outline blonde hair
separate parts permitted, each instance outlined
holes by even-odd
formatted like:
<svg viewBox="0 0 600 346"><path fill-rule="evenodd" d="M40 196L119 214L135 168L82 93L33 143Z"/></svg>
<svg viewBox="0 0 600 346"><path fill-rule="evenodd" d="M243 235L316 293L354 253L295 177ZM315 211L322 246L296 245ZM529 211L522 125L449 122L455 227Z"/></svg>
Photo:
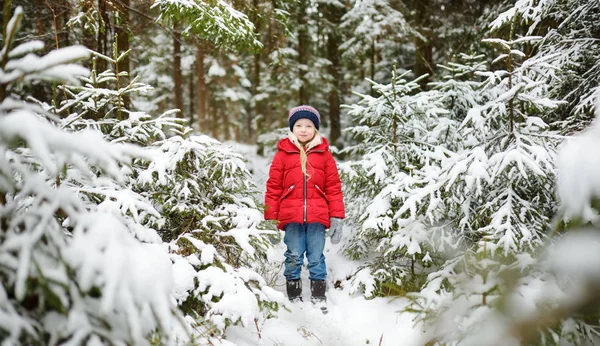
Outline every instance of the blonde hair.
<svg viewBox="0 0 600 346"><path fill-rule="evenodd" d="M292 141L300 150L300 157L301 169L304 175L305 175L309 178L311 177L307 173L307 151L314 147L322 142L321 138L322 138L318 130L315 130L315 136L305 145L301 144L295 136L290 132Z"/></svg>
<svg viewBox="0 0 600 346"><path fill-rule="evenodd" d="M306 169L307 159L307 154L304 145L300 145L300 158L301 168L304 175L307 175Z"/></svg>

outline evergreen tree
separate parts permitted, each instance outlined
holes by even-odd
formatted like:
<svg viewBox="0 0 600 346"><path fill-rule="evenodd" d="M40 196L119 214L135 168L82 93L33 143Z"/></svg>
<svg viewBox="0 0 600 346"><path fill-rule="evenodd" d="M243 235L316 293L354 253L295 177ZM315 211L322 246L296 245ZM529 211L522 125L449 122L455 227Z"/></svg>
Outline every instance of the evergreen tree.
<svg viewBox="0 0 600 346"><path fill-rule="evenodd" d="M348 162L342 169L346 197L348 201L349 216L357 225L358 231L351 240L347 251L354 259L373 258L362 272L358 273L354 281L354 287L364 289L367 296L390 293L402 286L415 290L423 283L421 268L429 266L437 238L426 230L427 219L435 222L440 219L435 208L442 197L435 187L426 185L433 177L426 169L432 166L429 162L449 153L442 145L447 139L450 143L454 137L454 132L448 135L446 131L458 128L458 124L450 118L437 128L438 118L448 116L437 91L422 92L414 95L414 91L419 89L418 81L408 81L402 76L394 76L391 84L385 85L374 84L374 89L382 95L377 98L362 94L363 100L356 105L352 105L348 113L356 119L358 125L350 129L354 135L359 137L361 144L344 150L355 156L359 155L360 160ZM417 214L417 204L421 199L431 200L427 215ZM413 184L426 190L415 196L408 190Z"/></svg>
<svg viewBox="0 0 600 346"><path fill-rule="evenodd" d="M383 69L389 69L393 62L397 60L397 55L383 56L382 53L388 53L397 54L396 50L388 48L398 46L401 42L406 41L408 36L416 34L411 26L407 23L403 13L391 7L390 3L385 0L371 0L354 2L352 7L341 19L340 28L348 33L348 39L341 45L342 57L351 63L352 76L361 78L353 81L353 85L359 84L365 77L381 83L389 78L389 74L380 76L376 74ZM362 94L371 90L358 89ZM358 67L353 65L359 61ZM371 85L363 85L368 89Z"/></svg>
<svg viewBox="0 0 600 346"><path fill-rule="evenodd" d="M134 143L145 148L145 153L127 169L129 173L125 193L115 185L84 187L80 189L91 201L122 215L140 241L162 244L168 248L175 272L183 272L184 278L175 293L178 306L189 319L186 330L194 330L195 339L208 339L216 329L221 335L228 326L240 323L247 325L276 311L284 297L267 286L265 280L257 272L269 243L265 235L274 232L266 229L256 198L256 188L250 181L248 172L241 156L232 152L210 137L191 135L192 130L182 124L186 121L171 116L175 111L165 113L155 119L143 112L128 110L121 105L119 93L144 91L152 88L134 79L129 86L116 89L116 59L101 57L107 60L112 69L99 74L100 78L95 78L96 71L92 71L92 77L85 80L84 87L66 86L72 99L67 102L72 113L65 121L65 126L78 130L92 128L102 132L113 143ZM104 115L89 121L84 115L91 113L89 105L98 105L92 113ZM231 304L235 299L246 299L247 310ZM130 205L132 201L143 201L148 204L145 208ZM114 118L110 113L120 111L122 116ZM226 286L215 283L226 282Z"/></svg>
<svg viewBox="0 0 600 346"><path fill-rule="evenodd" d="M89 72L72 62L86 58L89 52L83 47L77 46L58 49L39 57L32 53L44 47L40 41L29 41L12 48L23 14L20 6L6 28L2 59L3 92L0 108L0 203L0 255L3 259L1 267L0 306L4 317L0 323L0 335L4 341L15 344L44 345L62 342L108 344L148 344L148 338L153 332L166 343L173 341L172 329L180 325L180 314L171 303L171 264L167 253L156 246L141 243L133 237L130 225L120 216L80 195L82 188L111 185L116 189L124 187L126 178L122 170L142 151L134 146L106 142L98 132L90 130L78 132L67 131L56 119L56 115L29 101L20 99L14 91L22 83L50 81L77 83L77 77ZM148 206L143 201L130 199L129 208L143 210Z"/></svg>
<svg viewBox="0 0 600 346"><path fill-rule="evenodd" d="M111 58L94 52L94 59L101 59L111 68L98 74L95 61L91 72L68 62L87 57L88 51L82 47L64 48L39 58L29 53L44 46L39 42L27 42L9 51L10 40L5 47L7 60L2 71L12 78L1 84L7 95L2 102L0 142L2 151L1 224L3 229L0 254L5 260L2 269L2 307L18 325L0 323L0 335L15 341L26 340L27 344L52 344L61 340L107 344L129 343L136 344L187 342L191 340L206 342L225 333L226 327L239 323L248 324L271 315L283 301L283 295L271 289L257 272L269 242L265 236L275 231L266 229L243 158L206 136L189 136L190 130L169 112L155 119L146 113L127 109L122 96L151 89L137 79L121 84L117 65L124 56L115 49ZM56 80L59 74L68 84L60 89L68 98L55 105L40 100L20 101L12 91L20 80ZM21 12L19 8L7 31L13 39ZM234 302L242 298L244 309ZM83 74L80 86L76 77Z"/></svg>

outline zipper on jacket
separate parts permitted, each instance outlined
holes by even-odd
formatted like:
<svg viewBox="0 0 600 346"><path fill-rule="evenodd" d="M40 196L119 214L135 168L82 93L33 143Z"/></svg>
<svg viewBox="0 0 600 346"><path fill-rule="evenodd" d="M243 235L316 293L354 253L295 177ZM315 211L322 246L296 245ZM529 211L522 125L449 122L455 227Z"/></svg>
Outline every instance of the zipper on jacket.
<svg viewBox="0 0 600 346"><path fill-rule="evenodd" d="M307 185L306 174L304 174L304 195L304 223L307 223Z"/></svg>

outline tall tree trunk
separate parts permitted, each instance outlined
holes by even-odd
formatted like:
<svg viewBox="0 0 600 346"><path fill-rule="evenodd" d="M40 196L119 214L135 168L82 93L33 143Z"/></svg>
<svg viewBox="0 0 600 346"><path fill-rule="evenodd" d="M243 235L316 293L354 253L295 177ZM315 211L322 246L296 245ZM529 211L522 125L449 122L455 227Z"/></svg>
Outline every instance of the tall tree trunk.
<svg viewBox="0 0 600 346"><path fill-rule="evenodd" d="M340 63L341 59L339 49L341 42L341 36L337 29L344 13L343 9L333 5L327 5L325 9L327 19L331 27L328 34L327 41L327 54L328 60L332 63L329 67L329 73L334 81L329 96L329 108L330 134L329 136L330 142L339 147L341 145L340 141L341 135L340 112L340 87L341 83L340 72L341 68Z"/></svg>
<svg viewBox="0 0 600 346"><path fill-rule="evenodd" d="M429 0L421 0L416 2L416 23L419 23L418 31L427 39L425 41L415 36L415 63L413 71L416 78L417 77L426 74L430 76L420 81L421 88L425 91L430 78L433 74L433 61L432 48L433 32L430 27L430 23L428 10Z"/></svg>
<svg viewBox="0 0 600 346"><path fill-rule="evenodd" d="M65 47L70 46L70 33L69 26L67 25L71 17L71 13L73 9L73 6L70 1L65 1L60 11L57 15L59 16L58 20L59 32L58 30L59 39L59 43L61 47Z"/></svg>
<svg viewBox="0 0 600 346"><path fill-rule="evenodd" d="M250 143L254 142L254 137L255 135L253 125L254 117L258 117L261 113L261 102L255 99L258 94L258 88L261 82L260 76L261 62L261 54L257 52L254 56L253 76L252 95L254 99L254 107L253 112L248 112L246 125L247 129L247 143ZM263 117L262 124L270 124L267 119Z"/></svg>
<svg viewBox="0 0 600 346"><path fill-rule="evenodd" d="M371 57L370 62L371 66L370 71L370 79L374 81L375 79L376 59L377 59L376 44L376 40L374 37L371 43ZM370 91L371 96L376 97L375 92L373 88L373 84L372 86L371 84Z"/></svg>
<svg viewBox="0 0 600 346"><path fill-rule="evenodd" d="M309 47L309 39L307 27L307 22L306 18L307 14L307 0L300 0L300 2L297 10L298 32L298 51L299 73L299 78L301 82L301 86L299 90L299 100L300 104L309 104L308 84L304 74L308 71L303 70L307 66Z"/></svg>
<svg viewBox="0 0 600 346"><path fill-rule="evenodd" d="M428 77L424 78L419 82L423 90L426 90L427 84L430 80L430 78L433 74L432 65L433 67L432 47L431 40L424 41L418 38L415 38L415 51L416 55L415 59L414 72L415 77L418 77L428 73ZM425 35L425 30L421 30L421 33Z"/></svg>
<svg viewBox="0 0 600 346"><path fill-rule="evenodd" d="M115 33L117 37L117 40L118 56L130 49L129 38L129 12L130 0L119 0L116 4L117 15L115 19ZM119 87L123 87L129 84L130 78L130 58L128 53L121 61L119 61L117 66L119 73L126 72L126 76L119 77ZM122 98L123 106L126 110L130 108L130 97L128 94L124 94Z"/></svg>
<svg viewBox="0 0 600 346"><path fill-rule="evenodd" d="M232 124L239 124L244 120L240 118L242 113L240 103L239 101L232 101L226 98L224 98L224 107L218 107L221 114L218 119L222 120L221 135L224 140L230 140L233 133ZM231 71L232 77L232 88L237 89L239 86L239 76L234 72L238 66L237 58L227 59L229 58L221 58L226 64L226 70ZM224 84L228 83L225 80Z"/></svg>
<svg viewBox="0 0 600 346"><path fill-rule="evenodd" d="M190 72L189 77L189 82L188 87L189 87L188 91L189 101L189 117L190 124L193 124L194 120L194 114L195 104L194 99L195 101L194 88L194 78L195 74Z"/></svg>
<svg viewBox="0 0 600 346"><path fill-rule="evenodd" d="M196 64L197 90L197 113L199 130L204 133L208 134L206 126L206 104L207 98L206 91L204 58L205 54L204 50L204 46L202 43L198 43L196 53Z"/></svg>
<svg viewBox="0 0 600 346"><path fill-rule="evenodd" d="M231 122L229 118L232 114L233 113L226 111L229 109L224 107L225 111L220 110L221 116L218 118L222 120L222 125L221 138L226 141L230 140L231 138L231 133L233 132L231 128ZM219 133L218 128L216 132L218 136Z"/></svg>
<svg viewBox="0 0 600 346"><path fill-rule="evenodd" d="M215 100L207 99L208 104L207 111L207 121L205 122L209 128L211 136L216 139L221 140L223 139L219 135L220 132L219 129L221 126L222 121L218 121L223 119L222 114L222 108L215 105Z"/></svg>
<svg viewBox="0 0 600 346"><path fill-rule="evenodd" d="M181 67L181 33L176 28L173 32L173 71L175 99L175 107L181 111L177 115L178 118L183 118L184 105L183 102L183 79Z"/></svg>
<svg viewBox="0 0 600 346"><path fill-rule="evenodd" d="M254 142L254 135L255 137L253 122L254 124L254 118L260 116L261 112L261 102L256 99L261 80L260 79L261 57L261 52L254 53L253 66L253 73L252 96L254 100L254 105L253 110L247 113L246 120L247 139L245 143L250 143ZM260 0L253 0L253 8L252 21L255 27L256 33L261 33L262 22L258 14L263 11L259 11L260 4Z"/></svg>
<svg viewBox="0 0 600 346"><path fill-rule="evenodd" d="M100 28L97 34L97 42L96 46L99 53L109 56L112 56L112 52L109 47L108 36L108 28L110 27L109 8L108 0L98 0L98 10L100 14L100 21L101 19ZM101 73L107 69L107 62L103 59L97 59L97 67L98 73Z"/></svg>

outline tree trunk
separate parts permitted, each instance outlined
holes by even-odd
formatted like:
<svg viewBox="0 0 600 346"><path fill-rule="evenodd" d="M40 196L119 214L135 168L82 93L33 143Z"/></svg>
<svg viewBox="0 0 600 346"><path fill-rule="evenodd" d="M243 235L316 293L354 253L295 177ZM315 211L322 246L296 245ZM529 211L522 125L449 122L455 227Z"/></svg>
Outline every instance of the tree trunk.
<svg viewBox="0 0 600 346"><path fill-rule="evenodd" d="M130 0L121 0L115 4L117 4L116 10L119 16L115 16L115 26L114 30L117 38L117 54L118 56L130 49L129 38L129 12ZM118 64L117 68L119 73L126 72L126 76L119 77L119 87L123 87L128 85L130 80L130 60L129 55L126 55ZM123 107L126 109L130 109L130 97L127 93L122 96Z"/></svg>
<svg viewBox="0 0 600 346"><path fill-rule="evenodd" d="M427 84L430 80L430 78L433 74L433 64L432 45L433 33L430 27L429 13L427 12L429 0L421 0L416 3L417 10L416 13L416 23L419 23L418 31L427 39L425 41L415 36L415 63L413 71L416 78L425 74L429 75L428 77L421 80L420 83L422 90L426 90Z"/></svg>
<svg viewBox="0 0 600 346"><path fill-rule="evenodd" d="M57 22L59 27L58 36L59 34L59 45L62 47L67 47L71 45L70 40L70 30L68 24L69 19L70 20L73 9L73 6L70 1L64 1L64 4L62 8L59 13L57 13L59 17Z"/></svg>
<svg viewBox="0 0 600 346"><path fill-rule="evenodd" d="M258 117L261 113L261 102L255 99L253 112L248 112L247 117L247 121L246 125L247 129L247 143L253 143L255 135L253 125L254 117ZM261 78L260 80L261 57L261 53L254 54L254 59L253 74L254 74L252 90L252 96L255 98L258 93L258 87L260 86ZM270 123L265 121L268 120L263 118L263 124L268 124Z"/></svg>
<svg viewBox="0 0 600 346"><path fill-rule="evenodd" d="M371 65L370 72L370 78L373 82L375 79L375 72L377 55L376 48L376 39L374 38L371 43L371 57L370 61ZM371 96L376 97L375 92L373 88L373 85L371 83L370 92Z"/></svg>
<svg viewBox="0 0 600 346"><path fill-rule="evenodd" d="M98 52L104 55L112 56L112 52L109 48L108 37L108 29L110 21L109 14L109 9L108 0L98 0L98 10L100 14L103 27L106 29L104 30L98 30L97 37L97 42L96 46ZM103 59L97 59L97 67L98 73L101 73L107 69L107 62Z"/></svg>
<svg viewBox="0 0 600 346"><path fill-rule="evenodd" d="M424 78L419 82L421 86L422 90L426 90L428 81L433 74L432 47L431 41L428 38L428 41L424 41L418 38L415 38L415 51L416 55L415 59L414 72L415 77L421 76L428 73L428 77ZM421 33L425 35L424 30L421 30Z"/></svg>
<svg viewBox="0 0 600 346"><path fill-rule="evenodd" d="M82 40L83 45L89 49L95 51L99 51L99 49L97 45L98 44L98 40L94 37L93 33L91 30L87 31L84 30ZM92 3L86 1L82 3L81 11L86 14L93 11L93 4L90 4Z"/></svg>
<svg viewBox="0 0 600 346"><path fill-rule="evenodd" d="M222 108L215 105L215 101L207 98L207 103L208 105L206 115L206 119L205 123L208 127L210 131L210 135L215 139L222 140L219 136L219 128L221 124L221 120L223 119L222 114Z"/></svg>
<svg viewBox="0 0 600 346"><path fill-rule="evenodd" d="M245 143L250 143L254 142L255 133L253 124L254 122L254 118L259 116L261 113L261 102L256 100L255 98L258 93L258 89L260 85L261 59L261 52L254 53L253 66L253 73L252 96L254 99L254 105L253 110L247 113L246 120L247 139ZM263 27L261 19L257 14L259 13L260 1L258 0L253 0L253 8L252 21L255 27L256 32L260 33ZM269 42L270 40L270 34L269 37Z"/></svg>
<svg viewBox="0 0 600 346"><path fill-rule="evenodd" d="M195 74L194 73L190 73L189 78L189 82L188 87L189 87L188 91L189 101L189 117L190 125L193 124L194 120L194 113L195 105L194 98L195 100L194 91L194 78Z"/></svg>
<svg viewBox="0 0 600 346"><path fill-rule="evenodd" d="M339 49L341 42L341 36L337 29L344 13L343 9L329 4L326 8L326 17L331 26L327 39L327 54L328 60L332 63L329 67L329 73L332 77L333 83L329 96L329 109L330 131L329 139L332 144L340 147L341 130L340 117L340 86L341 82L340 73L341 68L340 63L341 59Z"/></svg>
<svg viewBox="0 0 600 346"><path fill-rule="evenodd" d="M184 105L183 102L183 79L181 67L181 34L176 28L173 32L173 64L175 103L175 107L181 111L177 115L178 118L183 118Z"/></svg>
<svg viewBox="0 0 600 346"><path fill-rule="evenodd" d="M197 112L199 131L209 134L206 128L206 104L207 98L206 91L205 74L204 57L205 53L203 43L197 44L196 59L197 95Z"/></svg>
<svg viewBox="0 0 600 346"><path fill-rule="evenodd" d="M225 108L225 111L221 110L220 113L222 114L218 118L222 120L222 125L221 138L226 141L230 140L232 131L231 126L231 122L229 118L232 114L226 110L229 108ZM217 136L219 134L218 127L216 131Z"/></svg>
<svg viewBox="0 0 600 346"><path fill-rule="evenodd" d="M308 84L304 74L308 71L303 70L307 66L309 46L309 40L306 17L307 1L305 0L301 0L298 7L297 17L298 23L298 46L299 78L301 82L301 86L299 90L299 100L300 104L309 104Z"/></svg>

